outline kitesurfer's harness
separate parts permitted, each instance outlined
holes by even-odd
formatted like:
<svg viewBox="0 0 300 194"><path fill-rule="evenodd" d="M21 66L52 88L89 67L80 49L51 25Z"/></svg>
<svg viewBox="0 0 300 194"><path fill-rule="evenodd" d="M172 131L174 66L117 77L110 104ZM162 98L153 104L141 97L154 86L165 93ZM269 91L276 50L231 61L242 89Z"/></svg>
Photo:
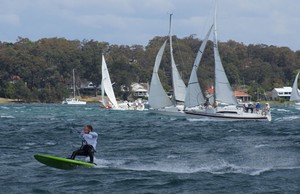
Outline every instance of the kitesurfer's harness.
<svg viewBox="0 0 300 194"><path fill-rule="evenodd" d="M80 149L84 149L82 148L86 145L90 147L91 147L93 153L97 152L96 151L92 145L88 144L86 140L84 139L82 139L82 143Z"/></svg>

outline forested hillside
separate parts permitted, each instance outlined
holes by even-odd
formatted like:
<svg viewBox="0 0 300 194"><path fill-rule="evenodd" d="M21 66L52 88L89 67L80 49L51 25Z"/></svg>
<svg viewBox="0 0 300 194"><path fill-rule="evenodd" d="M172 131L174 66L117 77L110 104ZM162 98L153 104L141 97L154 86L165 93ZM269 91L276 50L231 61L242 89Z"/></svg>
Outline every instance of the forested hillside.
<svg viewBox="0 0 300 194"><path fill-rule="evenodd" d="M166 37L154 37L146 47L139 45L111 45L106 42L100 42L92 40L67 40L63 38L47 38L34 41L19 37L15 43L0 42L0 97L13 98L18 98L28 102L58 102L71 94L68 87L72 82L72 69L76 69L76 80L81 81L90 81L97 85L101 83L101 55L104 54L114 87L117 96L122 97L120 89L121 85L129 86L132 82L149 82L151 78L155 57L159 49ZM280 47L265 45L246 45L233 41L219 42L219 49L223 64L229 80L235 89L246 88L248 92L255 97L257 93L263 93L271 90L275 87L290 86L295 76L296 71L300 69L300 51L295 52L286 47ZM173 37L174 57L185 83L188 81L193 62L201 42L200 40L191 35L191 36L180 39L175 36ZM213 51L212 42L209 42L203 56L198 74L203 90L213 85ZM169 50L166 49L161 66L160 77L167 91L171 89L171 84Z"/></svg>

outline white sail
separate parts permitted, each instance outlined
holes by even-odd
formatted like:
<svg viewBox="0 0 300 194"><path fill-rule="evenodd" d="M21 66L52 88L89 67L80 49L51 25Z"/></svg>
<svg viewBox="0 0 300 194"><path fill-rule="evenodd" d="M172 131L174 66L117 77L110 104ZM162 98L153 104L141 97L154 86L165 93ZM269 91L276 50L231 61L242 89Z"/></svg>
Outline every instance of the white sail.
<svg viewBox="0 0 300 194"><path fill-rule="evenodd" d="M107 107L109 103L108 102L105 97L104 84L103 86L104 82L102 80L101 82L101 93L102 105L105 107Z"/></svg>
<svg viewBox="0 0 300 194"><path fill-rule="evenodd" d="M199 49L196 57L194 62L187 89L185 97L184 106L187 107L194 107L205 103L204 95L203 94L198 81L197 72L203 53L210 35L213 27L213 25L212 25L208 32Z"/></svg>
<svg viewBox="0 0 300 194"><path fill-rule="evenodd" d="M297 74L293 84L291 95L290 97L290 101L300 101L300 94L298 88L298 77L300 72L297 73L299 74Z"/></svg>
<svg viewBox="0 0 300 194"><path fill-rule="evenodd" d="M107 103L104 96L105 92L110 102L113 104L114 108L118 108L118 105L115 96L112 86L111 80L109 74L107 67L107 65L103 54L102 57L102 79L101 83L102 97L103 104L106 106L107 104ZM104 104L105 102L106 104Z"/></svg>
<svg viewBox="0 0 300 194"><path fill-rule="evenodd" d="M166 40L160 49L156 57L151 81L150 85L149 96L149 103L150 107L154 109L163 108L169 106L173 105L172 104L165 91L166 90L164 90L159 78L158 72L162 57L166 44L167 40Z"/></svg>
<svg viewBox="0 0 300 194"><path fill-rule="evenodd" d="M214 93L215 101L221 102L224 103L236 105L237 104L237 100L233 93L232 89L225 72L222 64L218 48L217 32L216 23L216 10L218 9L215 9L214 29L214 49L215 69L215 82Z"/></svg>
<svg viewBox="0 0 300 194"><path fill-rule="evenodd" d="M171 60L172 74L173 92L173 96L176 106L176 102L184 102L185 98L186 88L186 86L183 81L180 75L176 66L176 65L173 54L172 39L172 35L171 31L172 27L171 24L171 20L172 14L170 14L170 23L169 36L170 48Z"/></svg>

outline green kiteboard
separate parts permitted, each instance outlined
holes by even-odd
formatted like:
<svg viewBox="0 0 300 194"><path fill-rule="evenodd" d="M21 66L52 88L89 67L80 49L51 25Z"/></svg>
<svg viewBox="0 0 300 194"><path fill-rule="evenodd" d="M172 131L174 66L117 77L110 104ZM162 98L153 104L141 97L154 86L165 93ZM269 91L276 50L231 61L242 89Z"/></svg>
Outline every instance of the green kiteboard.
<svg viewBox="0 0 300 194"><path fill-rule="evenodd" d="M77 160L73 160L60 157L53 156L49 155L41 154L37 154L33 156L36 160L48 166L60 169L68 170L73 169L80 167L81 167L89 168L97 166L95 164L81 161Z"/></svg>

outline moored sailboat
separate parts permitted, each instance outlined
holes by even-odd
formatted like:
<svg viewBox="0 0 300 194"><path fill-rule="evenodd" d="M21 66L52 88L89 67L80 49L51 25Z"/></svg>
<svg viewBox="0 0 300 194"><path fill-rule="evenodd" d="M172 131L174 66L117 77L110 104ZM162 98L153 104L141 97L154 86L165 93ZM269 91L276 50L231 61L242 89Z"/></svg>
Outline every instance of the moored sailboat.
<svg viewBox="0 0 300 194"><path fill-rule="evenodd" d="M77 105L83 105L87 103L85 101L81 101L77 98L76 97L76 87L75 74L75 70L74 68L72 72L73 80L73 98L67 98L61 102L63 103L61 104Z"/></svg>

